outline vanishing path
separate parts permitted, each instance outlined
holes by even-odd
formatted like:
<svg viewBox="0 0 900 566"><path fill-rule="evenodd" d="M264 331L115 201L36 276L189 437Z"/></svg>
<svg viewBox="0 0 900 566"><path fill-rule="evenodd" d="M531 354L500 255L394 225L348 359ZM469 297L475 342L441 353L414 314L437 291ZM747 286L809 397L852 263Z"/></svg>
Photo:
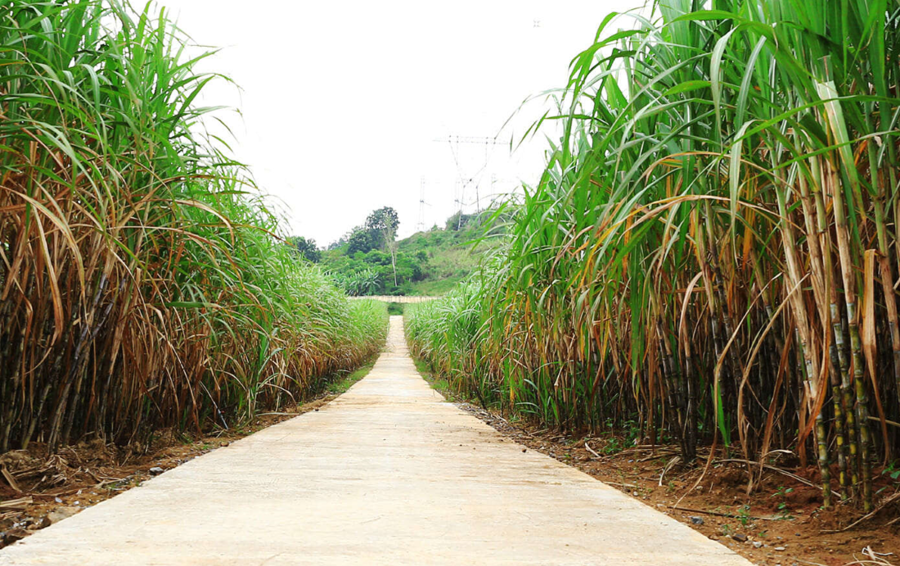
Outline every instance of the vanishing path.
<svg viewBox="0 0 900 566"><path fill-rule="evenodd" d="M568 466L513 443L432 391L416 372L403 341L401 318L392 316L388 350L365 379L329 405L270 428L191 461L125 493L48 528L0 552L0 564L145 565L447 564L570 565L605 564L748 566L748 562L695 531Z"/></svg>

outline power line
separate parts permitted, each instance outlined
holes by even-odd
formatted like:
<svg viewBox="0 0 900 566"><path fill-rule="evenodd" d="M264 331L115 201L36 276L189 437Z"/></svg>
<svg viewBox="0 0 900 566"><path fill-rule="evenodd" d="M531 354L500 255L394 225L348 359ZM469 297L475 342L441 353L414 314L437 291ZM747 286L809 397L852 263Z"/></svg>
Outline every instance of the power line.
<svg viewBox="0 0 900 566"><path fill-rule="evenodd" d="M458 212L461 216L466 187L470 184L474 184L476 193L476 210L480 213L480 179L476 180L487 167L491 160L494 146L507 144L496 137L483 137L469 136L449 135L445 138L439 138L432 141L439 143L448 143L457 171L459 190L454 189L454 201L457 205ZM472 175L466 175L459 161L459 144L476 145L485 145L485 157L482 166Z"/></svg>

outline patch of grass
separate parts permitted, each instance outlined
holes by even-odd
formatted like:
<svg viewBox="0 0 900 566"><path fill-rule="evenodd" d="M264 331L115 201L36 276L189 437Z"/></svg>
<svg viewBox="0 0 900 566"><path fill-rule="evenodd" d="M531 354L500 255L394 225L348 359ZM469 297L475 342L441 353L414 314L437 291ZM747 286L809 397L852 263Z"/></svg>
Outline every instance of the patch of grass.
<svg viewBox="0 0 900 566"><path fill-rule="evenodd" d="M602 448L601 452L607 455L615 454L621 452L624 448L623 444L619 438L611 435L609 439L606 443Z"/></svg>
<svg viewBox="0 0 900 566"><path fill-rule="evenodd" d="M404 315L404 305L400 303L395 303L393 302L388 304L388 310L387 308L388 315Z"/></svg>
<svg viewBox="0 0 900 566"><path fill-rule="evenodd" d="M373 368L377 359L377 355L368 362L354 371L342 377L336 379L328 384L326 391L331 394L340 395L346 392L356 383L368 375Z"/></svg>
<svg viewBox="0 0 900 566"><path fill-rule="evenodd" d="M465 401L471 401L452 389L450 382L433 372L429 363L413 355L414 362L417 370L429 384L432 388L442 394L443 396L452 400Z"/></svg>
<svg viewBox="0 0 900 566"><path fill-rule="evenodd" d="M459 276L451 276L441 279L427 280L413 284L413 294L423 296L442 296L450 291L467 276L457 275Z"/></svg>
<svg viewBox="0 0 900 566"><path fill-rule="evenodd" d="M777 498L780 500L777 506L778 517L783 520L790 520L794 518L791 516L788 504L787 497L793 492L793 488L785 488L784 486L780 486L772 496Z"/></svg>
<svg viewBox="0 0 900 566"><path fill-rule="evenodd" d="M746 527L750 523L752 518L750 514L751 506L749 505L741 505L738 509L737 514L738 518L742 525Z"/></svg>

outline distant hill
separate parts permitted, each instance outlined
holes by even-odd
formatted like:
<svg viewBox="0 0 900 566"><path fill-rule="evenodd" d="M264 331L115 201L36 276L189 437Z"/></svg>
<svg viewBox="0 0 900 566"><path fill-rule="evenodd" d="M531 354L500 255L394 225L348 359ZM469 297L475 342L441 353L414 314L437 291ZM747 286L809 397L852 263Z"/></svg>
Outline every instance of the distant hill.
<svg viewBox="0 0 900 566"><path fill-rule="evenodd" d="M435 227L428 231L416 233L398 243L399 251L408 255L419 257L423 251L427 258L423 265L423 278L412 283L412 288L409 294L435 296L446 293L475 269L488 245L484 243L475 246L471 243L482 236L482 223L474 216L465 217L460 229L458 214L448 219L445 229Z"/></svg>
<svg viewBox="0 0 900 566"><path fill-rule="evenodd" d="M467 215L456 214L448 218L443 229L436 225L429 230L416 233L405 239L394 242L393 254L388 240L376 241L377 233L361 225L324 250L308 249L310 242L296 237L293 242L299 253L311 261L318 263L349 294L358 296L373 295L425 295L434 296L444 294L473 271L486 251L497 245L496 240L476 242L482 238L485 225L493 211L487 211L479 214Z"/></svg>

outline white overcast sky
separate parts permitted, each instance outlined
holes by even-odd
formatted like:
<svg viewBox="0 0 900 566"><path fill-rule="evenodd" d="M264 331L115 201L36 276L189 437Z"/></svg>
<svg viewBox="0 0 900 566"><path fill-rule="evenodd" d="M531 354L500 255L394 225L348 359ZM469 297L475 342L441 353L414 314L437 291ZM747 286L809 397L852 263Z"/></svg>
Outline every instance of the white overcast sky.
<svg viewBox="0 0 900 566"><path fill-rule="evenodd" d="M234 80L241 90L220 81L207 90L202 103L234 107L240 112L222 115L234 131L234 157L248 164L259 186L271 195L287 221L286 232L313 238L324 246L364 221L370 210L392 205L400 215L400 236L413 234L420 219L420 194L425 189L425 227L443 223L462 202L466 211L475 210L476 185L484 207L491 195L509 192L522 182L535 183L543 165L544 140L536 140L511 156L508 146L438 142L452 136L475 138L519 136L546 108L539 103L528 105L505 131L500 129L526 98L565 85L569 61L592 43L598 25L609 11L623 12L643 4L642 0L495 0L415 1L161 0L179 26L196 44L223 49L201 65L201 70L221 72Z"/></svg>

